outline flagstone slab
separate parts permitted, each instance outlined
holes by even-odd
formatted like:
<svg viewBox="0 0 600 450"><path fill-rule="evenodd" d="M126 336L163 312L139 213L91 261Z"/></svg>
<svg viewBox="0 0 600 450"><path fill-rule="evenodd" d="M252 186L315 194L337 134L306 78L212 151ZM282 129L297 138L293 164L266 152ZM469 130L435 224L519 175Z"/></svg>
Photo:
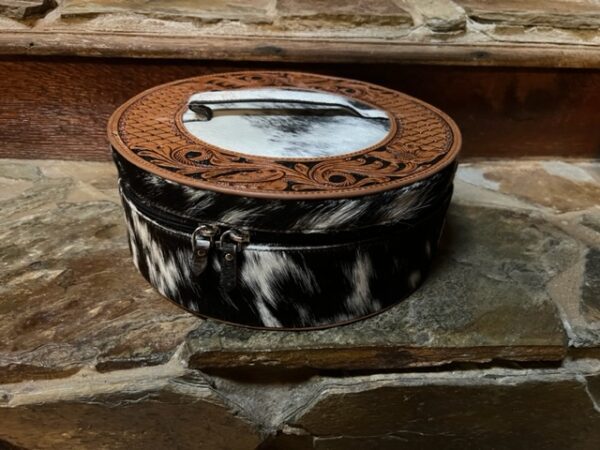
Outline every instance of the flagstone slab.
<svg viewBox="0 0 600 450"><path fill-rule="evenodd" d="M158 295L136 271L130 259L121 210L116 189L116 172L110 163L2 160L0 166L0 383L12 383L27 379L51 379L70 376L87 366L101 372L163 364L180 348L185 349L188 366L198 369L233 369L258 367L381 370L436 366L455 362L516 361L555 361L563 359L571 347L596 348L600 341L600 324L598 312L597 250L600 246L600 234L594 227L600 215L593 201L598 183L597 163L539 162L484 162L463 164L457 175L456 189L440 251L428 279L416 293L380 315L348 325L324 330L298 332L250 330L194 317ZM558 197L558 186L576 193L559 208L551 200ZM525 189L531 178L544 180L545 190Z"/></svg>

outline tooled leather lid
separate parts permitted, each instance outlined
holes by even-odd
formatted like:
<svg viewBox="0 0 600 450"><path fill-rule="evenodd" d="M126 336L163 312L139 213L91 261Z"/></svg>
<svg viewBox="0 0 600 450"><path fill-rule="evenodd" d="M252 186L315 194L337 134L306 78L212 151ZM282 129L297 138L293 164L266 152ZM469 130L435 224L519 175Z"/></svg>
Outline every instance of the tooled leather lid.
<svg viewBox="0 0 600 450"><path fill-rule="evenodd" d="M116 110L109 121L108 136L114 149L136 166L166 179L192 187L245 196L296 199L354 197L405 186L435 174L455 159L461 145L461 137L457 126L446 114L419 100L390 89L354 80L305 73L256 71L216 74L182 80L155 87L139 94Z"/></svg>

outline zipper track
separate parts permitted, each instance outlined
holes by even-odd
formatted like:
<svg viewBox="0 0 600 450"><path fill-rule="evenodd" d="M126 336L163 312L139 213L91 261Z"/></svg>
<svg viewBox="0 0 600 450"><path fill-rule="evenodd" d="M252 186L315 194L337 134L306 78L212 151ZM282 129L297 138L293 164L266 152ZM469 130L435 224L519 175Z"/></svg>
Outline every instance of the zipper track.
<svg viewBox="0 0 600 450"><path fill-rule="evenodd" d="M165 227L181 232L189 234L193 233L200 223L189 220L185 220L176 216L164 213L159 209L152 208L143 201L121 178L119 181L119 187L121 194L129 200L143 215ZM207 223L214 224L211 222L205 222Z"/></svg>
<svg viewBox="0 0 600 450"><path fill-rule="evenodd" d="M276 233L253 229L249 227L226 224L214 221L188 220L166 213L157 208L153 208L142 198L124 181L119 179L119 187L122 195L130 201L141 214L160 225L175 231L191 235L201 225L213 225L219 228L221 232L214 238L218 239L219 235L229 229L242 230L249 233L252 244L260 244L284 246L299 246L303 247L318 246L336 246L342 244L358 244L364 242L386 239L393 235L412 230L430 219L438 213L440 208L449 202L452 192L452 186L436 206L431 208L431 212L425 216L409 222L398 223L390 225L376 225L370 228L363 228L359 230L346 231L332 230L328 232L292 233L286 232Z"/></svg>

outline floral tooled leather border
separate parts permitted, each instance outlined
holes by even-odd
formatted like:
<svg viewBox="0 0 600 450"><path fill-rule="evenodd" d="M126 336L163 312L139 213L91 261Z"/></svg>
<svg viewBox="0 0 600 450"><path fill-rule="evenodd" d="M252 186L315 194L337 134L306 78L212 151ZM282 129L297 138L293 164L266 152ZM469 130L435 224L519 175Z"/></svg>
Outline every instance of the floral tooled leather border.
<svg viewBox="0 0 600 450"><path fill-rule="evenodd" d="M390 89L354 80L297 72L264 72L260 71L217 74L193 78L162 85L139 94L117 109L109 121L108 134L112 146L129 161L143 169L170 180L195 187L245 196L280 198L326 198L359 196L403 186L433 175L454 160L460 148L461 139L458 127L448 116L424 102ZM393 118L392 130L386 139L376 146L336 157L287 159L246 155L217 148L196 139L183 130L179 122L181 109L194 92L268 86L284 86L327 91L355 98L383 109Z"/></svg>

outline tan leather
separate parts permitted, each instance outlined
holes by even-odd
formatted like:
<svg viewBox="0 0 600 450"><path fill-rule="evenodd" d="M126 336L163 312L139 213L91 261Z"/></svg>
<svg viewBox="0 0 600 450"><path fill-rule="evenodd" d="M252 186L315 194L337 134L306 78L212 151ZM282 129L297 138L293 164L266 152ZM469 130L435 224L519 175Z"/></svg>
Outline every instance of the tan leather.
<svg viewBox="0 0 600 450"><path fill-rule="evenodd" d="M129 161L141 168L169 180L199 188L246 196L295 199L349 197L363 195L404 186L432 175L451 163L456 157L461 145L461 137L457 126L446 114L419 100L390 89L354 80L298 72L264 72L260 71L216 74L173 82L150 89L133 98L116 110L109 121L108 136L113 147ZM194 92L269 86L285 86L333 92L355 98L385 110L391 118L391 130L387 137L377 145L345 155L319 158L273 158L245 155L212 146L194 137L186 131L181 121L189 96Z"/></svg>

